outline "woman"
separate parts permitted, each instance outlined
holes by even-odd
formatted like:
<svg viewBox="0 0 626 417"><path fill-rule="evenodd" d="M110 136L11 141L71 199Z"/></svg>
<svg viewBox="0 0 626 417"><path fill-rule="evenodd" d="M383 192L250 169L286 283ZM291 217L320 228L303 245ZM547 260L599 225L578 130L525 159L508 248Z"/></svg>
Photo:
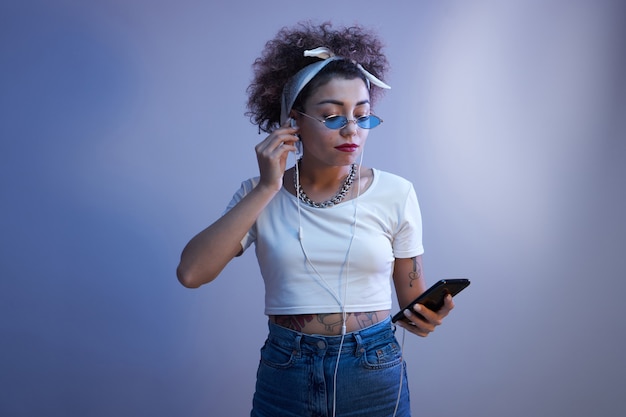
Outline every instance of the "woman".
<svg viewBox="0 0 626 417"><path fill-rule="evenodd" d="M410 410L405 366L390 318L392 277L400 306L406 305L425 290L421 256L423 252L419 205L412 184L398 176L362 166L363 151L369 131L383 121L371 112L374 102L388 86L380 80L388 66L381 43L373 33L359 26L334 29L331 24L303 23L293 28L283 28L254 63L255 77L249 88L248 115L268 136L256 146L260 176L244 181L220 219L194 237L183 250L177 273L181 284L192 289L214 280L227 263L254 243L266 290L265 311L269 318L269 335L262 350L251 416L409 416ZM418 305L415 312L406 311L407 321L397 323L415 335L428 336L454 306L450 296L438 313ZM296 152L297 162L286 170L289 152Z"/></svg>

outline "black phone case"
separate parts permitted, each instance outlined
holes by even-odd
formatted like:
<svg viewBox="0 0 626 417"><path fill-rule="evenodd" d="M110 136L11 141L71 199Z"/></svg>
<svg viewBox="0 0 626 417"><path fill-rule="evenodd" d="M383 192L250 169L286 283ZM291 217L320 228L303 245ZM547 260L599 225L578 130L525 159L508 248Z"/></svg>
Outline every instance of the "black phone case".
<svg viewBox="0 0 626 417"><path fill-rule="evenodd" d="M456 295L471 283L468 279L457 278L455 279L445 279L437 282L408 305L401 309L397 314L392 317L392 323L406 318L403 313L404 310L409 309L413 312L412 307L418 303L423 305L433 311L438 311L443 306L445 297L449 294L452 296ZM416 315L420 316L419 314L414 312Z"/></svg>

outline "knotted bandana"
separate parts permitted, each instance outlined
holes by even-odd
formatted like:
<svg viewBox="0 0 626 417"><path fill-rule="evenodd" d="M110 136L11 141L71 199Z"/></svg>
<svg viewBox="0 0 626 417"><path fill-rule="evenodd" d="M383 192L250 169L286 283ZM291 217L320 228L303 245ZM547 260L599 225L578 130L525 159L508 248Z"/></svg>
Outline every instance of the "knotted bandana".
<svg viewBox="0 0 626 417"><path fill-rule="evenodd" d="M316 57L321 59L321 61L315 62L303 68L292 77L283 88L281 103L281 114L280 121L282 125L287 119L294 103L298 95L302 90L325 66L334 61L347 58L335 56L334 53L324 46L319 48L304 51L304 56L309 57ZM370 83L385 89L390 89L391 87L383 82L363 68L362 64L354 63L363 74L368 82L368 88L370 87Z"/></svg>

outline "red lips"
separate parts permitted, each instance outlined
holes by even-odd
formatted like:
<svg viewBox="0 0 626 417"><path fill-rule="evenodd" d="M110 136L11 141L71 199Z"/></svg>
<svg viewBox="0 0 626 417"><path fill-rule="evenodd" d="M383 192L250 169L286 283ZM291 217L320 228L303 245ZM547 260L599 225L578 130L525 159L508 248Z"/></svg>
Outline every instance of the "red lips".
<svg viewBox="0 0 626 417"><path fill-rule="evenodd" d="M359 146L355 144L343 144L336 147L334 148L336 149L343 152L353 152L357 150Z"/></svg>

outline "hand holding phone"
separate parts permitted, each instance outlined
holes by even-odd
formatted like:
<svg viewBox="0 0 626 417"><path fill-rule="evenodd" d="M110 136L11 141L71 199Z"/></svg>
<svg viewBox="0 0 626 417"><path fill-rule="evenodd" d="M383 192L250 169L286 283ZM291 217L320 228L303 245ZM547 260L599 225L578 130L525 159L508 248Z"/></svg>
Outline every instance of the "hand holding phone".
<svg viewBox="0 0 626 417"><path fill-rule="evenodd" d="M424 317L412 309L416 304L420 304L433 311L437 311L443 307L447 295L455 296L470 284L470 280L457 278L458 279L450 279L440 280L402 309L392 317L392 322L396 322L399 320L407 320L403 312L408 309L414 314L422 318Z"/></svg>

